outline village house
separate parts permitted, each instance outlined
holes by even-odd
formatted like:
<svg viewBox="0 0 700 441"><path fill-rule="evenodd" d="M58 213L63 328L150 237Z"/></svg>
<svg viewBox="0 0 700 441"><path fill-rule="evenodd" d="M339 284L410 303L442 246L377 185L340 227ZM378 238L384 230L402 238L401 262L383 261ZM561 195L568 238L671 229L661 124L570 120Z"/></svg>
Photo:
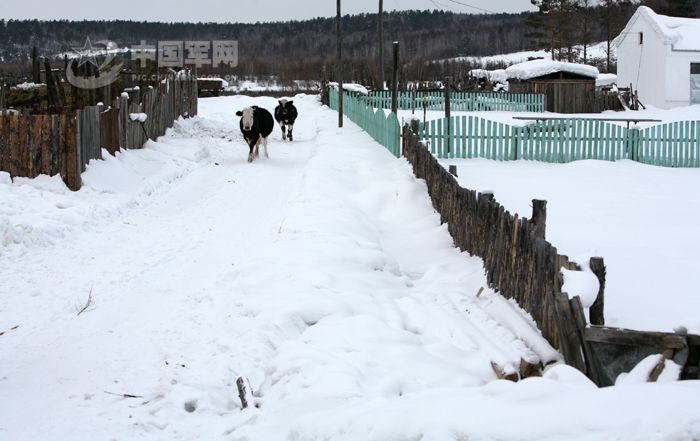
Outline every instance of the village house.
<svg viewBox="0 0 700 441"><path fill-rule="evenodd" d="M618 66L618 85L622 87L630 86L638 91L639 98L642 104L666 109L700 103L700 19L671 17L657 14L648 7L640 6L620 34L613 42L617 52Z"/></svg>

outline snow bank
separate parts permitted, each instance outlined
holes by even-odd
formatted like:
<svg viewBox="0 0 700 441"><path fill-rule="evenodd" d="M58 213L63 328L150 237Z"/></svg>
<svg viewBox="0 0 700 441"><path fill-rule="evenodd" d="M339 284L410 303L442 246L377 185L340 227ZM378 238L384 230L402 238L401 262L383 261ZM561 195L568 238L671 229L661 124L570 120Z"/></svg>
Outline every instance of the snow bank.
<svg viewBox="0 0 700 441"><path fill-rule="evenodd" d="M190 172L196 165L197 160L207 153L198 145L166 136L157 142L149 141L143 149L121 151L114 157L103 151L103 160L92 160L83 176L83 188L77 192L71 192L58 175L50 177L43 175L34 179L20 178L11 179L7 173L0 172L0 228L0 255L19 255L52 245L81 231L92 229L109 221L126 209L140 203L154 193ZM177 154L168 150L173 146L179 146ZM181 120L176 123L176 132L179 125L190 123Z"/></svg>
<svg viewBox="0 0 700 441"><path fill-rule="evenodd" d="M304 80L294 80L291 84L281 83L275 80L264 80L231 80L231 84L224 89L228 92L235 92L239 93L252 92L263 92L268 91L272 92L306 90L320 90L320 83L316 81Z"/></svg>
<svg viewBox="0 0 700 441"><path fill-rule="evenodd" d="M508 67L505 71L508 79L525 80L551 74L558 72L564 72L583 76L591 78L598 78L599 74L598 69L592 66L574 63L548 60L533 60Z"/></svg>

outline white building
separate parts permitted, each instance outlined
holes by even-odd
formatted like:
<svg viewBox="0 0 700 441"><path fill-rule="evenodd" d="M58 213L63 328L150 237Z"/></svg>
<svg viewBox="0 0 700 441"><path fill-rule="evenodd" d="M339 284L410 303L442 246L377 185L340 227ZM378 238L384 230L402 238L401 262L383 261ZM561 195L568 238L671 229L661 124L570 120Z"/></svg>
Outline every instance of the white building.
<svg viewBox="0 0 700 441"><path fill-rule="evenodd" d="M644 104L666 109L693 104L700 104L700 19L681 18L659 15L648 7L640 6L627 24L623 31L612 43L616 48L618 63L618 87L629 87L630 83L638 91L640 101Z"/></svg>

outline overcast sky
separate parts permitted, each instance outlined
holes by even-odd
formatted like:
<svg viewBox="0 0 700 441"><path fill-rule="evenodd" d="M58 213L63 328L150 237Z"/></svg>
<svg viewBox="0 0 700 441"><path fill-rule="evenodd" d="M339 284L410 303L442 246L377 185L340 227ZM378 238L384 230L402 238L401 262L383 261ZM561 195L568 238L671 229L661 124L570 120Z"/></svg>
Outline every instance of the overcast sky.
<svg viewBox="0 0 700 441"><path fill-rule="evenodd" d="M278 21L335 16L336 0L261 0L247 1L225 0L198 0L194 1L166 0L69 0L55 1L43 0L30 6L22 1L0 0L3 4L0 10L0 18L9 19L124 19L154 21L254 22L259 21ZM384 0L385 10L428 9L442 9L457 12L480 13L486 10L490 12L517 12L533 9L529 0ZM343 13L377 12L378 0L343 0ZM477 8L463 5L468 4Z"/></svg>

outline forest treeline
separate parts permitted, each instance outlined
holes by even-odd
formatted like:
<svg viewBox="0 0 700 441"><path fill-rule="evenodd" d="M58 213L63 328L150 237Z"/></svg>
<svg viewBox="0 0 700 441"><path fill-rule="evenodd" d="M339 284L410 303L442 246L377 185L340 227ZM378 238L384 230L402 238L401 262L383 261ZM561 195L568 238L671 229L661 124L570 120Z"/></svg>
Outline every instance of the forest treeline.
<svg viewBox="0 0 700 441"><path fill-rule="evenodd" d="M638 4L627 0L585 0L532 0L540 12L512 14L463 14L444 11L407 11L384 13L385 78L390 78L391 46L393 41L400 41L401 77L428 80L440 80L447 74L459 75L472 66L467 62L430 62L458 57L490 55L532 49L547 48L563 59L579 59L583 55L572 49L574 45L603 41L617 35ZM336 46L335 18L318 18L313 20L251 24L189 23L162 23L127 21L76 21L0 20L0 76L21 75L27 71L32 47L37 46L41 56L51 57L83 45L87 36L93 41L112 40L122 47L128 47L144 40L153 45L160 40L239 40L239 63L237 67L221 73L249 77L275 76L281 81L319 79L324 66L330 80L334 78ZM375 85L378 77L378 38L376 13L342 17L344 66L345 78ZM700 3L696 0L644 0L660 8L674 2Z"/></svg>

